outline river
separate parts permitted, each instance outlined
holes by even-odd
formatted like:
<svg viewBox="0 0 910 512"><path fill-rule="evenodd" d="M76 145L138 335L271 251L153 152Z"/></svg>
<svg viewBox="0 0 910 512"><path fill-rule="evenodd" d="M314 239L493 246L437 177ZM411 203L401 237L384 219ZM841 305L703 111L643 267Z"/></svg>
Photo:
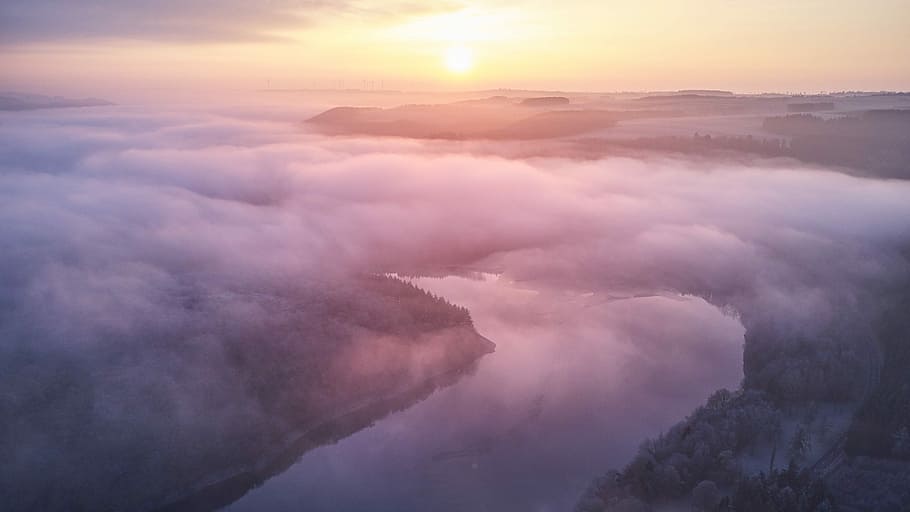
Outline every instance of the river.
<svg viewBox="0 0 910 512"><path fill-rule="evenodd" d="M672 295L614 295L533 287L493 275L475 277L417 278L416 284L469 309L479 332L497 344L496 352L482 359L474 372L406 410L391 415L338 442L306 452L297 463L224 509L229 512L462 511L569 511L592 478L629 460L645 437L656 435L687 415L716 388L737 386L742 377L742 324L698 298Z"/></svg>

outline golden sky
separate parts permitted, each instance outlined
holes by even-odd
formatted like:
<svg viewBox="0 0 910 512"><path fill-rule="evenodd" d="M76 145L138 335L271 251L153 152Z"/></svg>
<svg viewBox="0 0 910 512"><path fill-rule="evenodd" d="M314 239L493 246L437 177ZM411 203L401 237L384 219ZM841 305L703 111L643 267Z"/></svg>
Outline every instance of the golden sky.
<svg viewBox="0 0 910 512"><path fill-rule="evenodd" d="M0 87L39 92L89 94L117 90L308 88L464 89L517 88L612 91L716 88L740 91L910 90L910 3L906 0L740 0L548 1L476 0L385 1L275 0L260 3L241 0L5 0L0 9Z"/></svg>

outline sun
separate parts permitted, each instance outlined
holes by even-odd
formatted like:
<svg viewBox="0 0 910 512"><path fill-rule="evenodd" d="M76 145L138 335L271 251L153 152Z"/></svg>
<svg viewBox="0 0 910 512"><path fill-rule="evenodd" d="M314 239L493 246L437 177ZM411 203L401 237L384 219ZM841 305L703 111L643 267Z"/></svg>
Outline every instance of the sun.
<svg viewBox="0 0 910 512"><path fill-rule="evenodd" d="M445 57L445 66L450 72L458 74L464 74L472 69L474 62L474 58L471 49L465 46L460 45L450 47L446 50Z"/></svg>

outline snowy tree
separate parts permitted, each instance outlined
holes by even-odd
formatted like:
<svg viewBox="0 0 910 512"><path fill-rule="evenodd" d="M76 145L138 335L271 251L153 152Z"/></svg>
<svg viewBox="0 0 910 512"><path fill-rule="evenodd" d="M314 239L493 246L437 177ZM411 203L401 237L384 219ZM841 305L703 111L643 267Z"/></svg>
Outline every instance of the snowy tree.
<svg viewBox="0 0 910 512"><path fill-rule="evenodd" d="M805 426L801 425L796 430L791 440L788 450L788 456L791 464L801 464L808 455L811 448L811 438L808 430Z"/></svg>
<svg viewBox="0 0 910 512"><path fill-rule="evenodd" d="M910 457L910 429L905 426L893 434L892 454L898 458L905 458Z"/></svg>
<svg viewBox="0 0 910 512"><path fill-rule="evenodd" d="M712 481L708 480L704 480L695 487L692 492L692 509L699 512L710 512L716 509L722 498L721 494L716 484Z"/></svg>

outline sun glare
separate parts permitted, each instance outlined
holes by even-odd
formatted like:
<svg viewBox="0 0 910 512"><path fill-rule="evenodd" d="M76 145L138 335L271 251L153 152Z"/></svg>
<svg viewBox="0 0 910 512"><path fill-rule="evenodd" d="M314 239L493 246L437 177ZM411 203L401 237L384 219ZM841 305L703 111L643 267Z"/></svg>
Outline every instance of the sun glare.
<svg viewBox="0 0 910 512"><path fill-rule="evenodd" d="M448 48L445 55L445 64L447 69L451 72L461 74L468 72L473 66L473 53L468 47L459 45Z"/></svg>

